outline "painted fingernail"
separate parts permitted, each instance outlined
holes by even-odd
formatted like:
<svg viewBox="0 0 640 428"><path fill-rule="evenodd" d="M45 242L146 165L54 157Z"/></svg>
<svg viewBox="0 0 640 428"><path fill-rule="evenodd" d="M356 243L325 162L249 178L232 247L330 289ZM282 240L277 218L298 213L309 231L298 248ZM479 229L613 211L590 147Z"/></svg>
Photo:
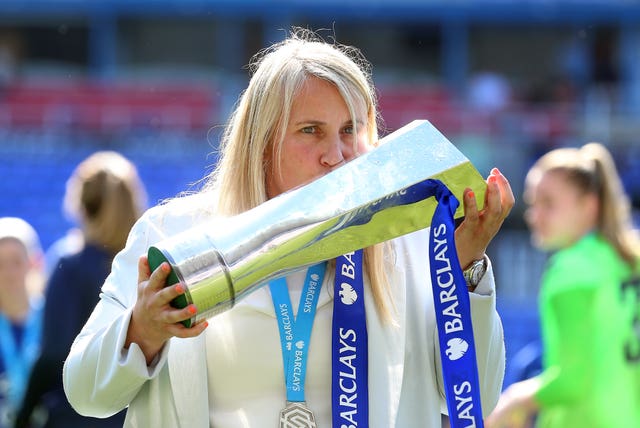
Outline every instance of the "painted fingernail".
<svg viewBox="0 0 640 428"><path fill-rule="evenodd" d="M188 306L188 310L190 313L195 315L197 312L197 307L196 309L195 305L192 304Z"/></svg>
<svg viewBox="0 0 640 428"><path fill-rule="evenodd" d="M163 272L168 273L171 271L170 265L168 263L164 262L161 264L161 268Z"/></svg>
<svg viewBox="0 0 640 428"><path fill-rule="evenodd" d="M471 189L467 194L467 195L469 199L473 199L475 196L474 192Z"/></svg>
<svg viewBox="0 0 640 428"><path fill-rule="evenodd" d="M184 286L183 288L182 284L177 284L175 287L175 291L180 294L184 293Z"/></svg>

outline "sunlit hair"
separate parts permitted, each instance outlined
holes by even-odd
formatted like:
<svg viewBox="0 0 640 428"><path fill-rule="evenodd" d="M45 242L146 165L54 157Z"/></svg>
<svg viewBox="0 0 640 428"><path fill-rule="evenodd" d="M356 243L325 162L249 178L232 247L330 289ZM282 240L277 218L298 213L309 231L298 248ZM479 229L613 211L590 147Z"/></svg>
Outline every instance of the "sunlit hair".
<svg viewBox="0 0 640 428"><path fill-rule="evenodd" d="M252 76L248 86L241 96L223 134L220 148L221 152L218 164L209 177L204 190L216 190L218 212L222 215L235 215L255 207L267 200L266 183L266 174L279 174L282 146L294 98L308 78L317 77L335 85L347 105L354 127L361 123L366 126L367 142L373 146L378 142L377 100L370 73L370 65L356 48L325 42L310 30L294 29L289 38L257 54L252 60L250 66ZM390 320L392 311L389 287L385 269L386 262L391 260L392 252L384 249L390 245L381 244L365 249L365 268L371 282L373 295L381 318ZM273 165L266 163L271 158L275 159Z"/></svg>
<svg viewBox="0 0 640 428"><path fill-rule="evenodd" d="M147 202L145 189L140 179L135 165L121 154L113 151L99 151L89 156L78 165L67 182L64 204L65 211L80 224L83 235L86 241L102 247L114 255L124 247L129 231L146 207Z"/></svg>
<svg viewBox="0 0 640 428"><path fill-rule="evenodd" d="M619 254L632 268L636 268L637 264L640 259L640 250L636 235L633 229L631 217L631 205L628 197L625 192L613 159L606 147L598 143L589 143L579 148L562 148L551 151L541 157L533 166L527 175L526 181L529 188L531 183L536 181L544 174L548 172L558 172L564 175L568 181L583 193L592 193L598 197L598 216L596 228L599 233L612 244Z"/></svg>

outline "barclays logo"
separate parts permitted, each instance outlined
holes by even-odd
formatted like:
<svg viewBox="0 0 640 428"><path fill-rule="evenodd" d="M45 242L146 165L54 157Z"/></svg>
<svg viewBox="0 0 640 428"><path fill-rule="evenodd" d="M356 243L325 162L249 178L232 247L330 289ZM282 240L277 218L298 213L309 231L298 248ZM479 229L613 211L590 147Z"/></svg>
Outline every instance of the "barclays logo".
<svg viewBox="0 0 640 428"><path fill-rule="evenodd" d="M451 361L454 361L459 359L466 354L469 347L468 343L463 339L455 337L456 338L449 339L447 343L447 348L445 352Z"/></svg>
<svg viewBox="0 0 640 428"><path fill-rule="evenodd" d="M341 289L339 293L342 303L346 305L352 305L356 301L358 297L356 292L351 285L346 283L341 283Z"/></svg>

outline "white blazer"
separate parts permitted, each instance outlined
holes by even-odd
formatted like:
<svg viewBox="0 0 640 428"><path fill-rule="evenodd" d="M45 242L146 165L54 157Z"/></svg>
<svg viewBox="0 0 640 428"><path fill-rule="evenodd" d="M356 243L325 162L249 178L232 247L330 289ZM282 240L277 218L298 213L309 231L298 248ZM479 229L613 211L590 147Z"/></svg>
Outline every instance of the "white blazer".
<svg viewBox="0 0 640 428"><path fill-rule="evenodd" d="M83 329L74 342L64 365L63 376L65 392L72 406L81 414L96 417L107 417L128 406L125 427L182 428L206 428L210 426L205 334L189 339L172 338L149 367L136 343L124 350L124 344L133 306L137 295L137 260L150 246L166 237L214 218L211 195L195 194L150 209L133 227L126 248L115 258L111 272L103 287L100 300ZM440 413L446 413L432 294L428 272L429 264L427 247L429 228L395 239L399 272L394 281L398 326L380 325L371 297L366 294L369 359L369 426L377 428L402 427L440 427ZM492 270L490 265L475 292L470 294L483 411L485 415L493 409L500 393L504 374L505 354L502 325L495 308L495 288Z"/></svg>

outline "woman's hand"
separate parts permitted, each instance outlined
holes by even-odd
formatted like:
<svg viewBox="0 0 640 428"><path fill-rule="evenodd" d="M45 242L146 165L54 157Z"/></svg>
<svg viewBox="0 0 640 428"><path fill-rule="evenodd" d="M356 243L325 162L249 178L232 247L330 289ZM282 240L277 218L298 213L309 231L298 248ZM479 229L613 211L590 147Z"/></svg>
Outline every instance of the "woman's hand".
<svg viewBox="0 0 640 428"><path fill-rule="evenodd" d="M531 378L511 385L502 393L496 407L492 412L485 420L485 428L532 428L534 423L534 418L538 411L538 406L533 398L540 387L539 378Z"/></svg>
<svg viewBox="0 0 640 428"><path fill-rule="evenodd" d="M137 300L134 306L126 338L125 347L127 347L132 343L138 343L145 356L148 365L162 348L167 340L173 336L182 338L195 337L202 333L208 324L204 320L187 329L181 322L194 316L197 312L197 308L192 304L178 310L170 305L171 301L185 292L183 285L178 283L165 288L167 278L171 271L170 265L164 261L152 274L146 256L142 256L139 260L138 267L138 285Z"/></svg>
<svg viewBox="0 0 640 428"><path fill-rule="evenodd" d="M485 195L484 208L479 212L473 191L465 188L463 200L465 219L455 231L455 237L457 252L461 267L465 269L475 260L479 260L483 257L490 242L499 230L515 203L515 198L508 181L497 168L493 168L487 180L487 189Z"/></svg>

